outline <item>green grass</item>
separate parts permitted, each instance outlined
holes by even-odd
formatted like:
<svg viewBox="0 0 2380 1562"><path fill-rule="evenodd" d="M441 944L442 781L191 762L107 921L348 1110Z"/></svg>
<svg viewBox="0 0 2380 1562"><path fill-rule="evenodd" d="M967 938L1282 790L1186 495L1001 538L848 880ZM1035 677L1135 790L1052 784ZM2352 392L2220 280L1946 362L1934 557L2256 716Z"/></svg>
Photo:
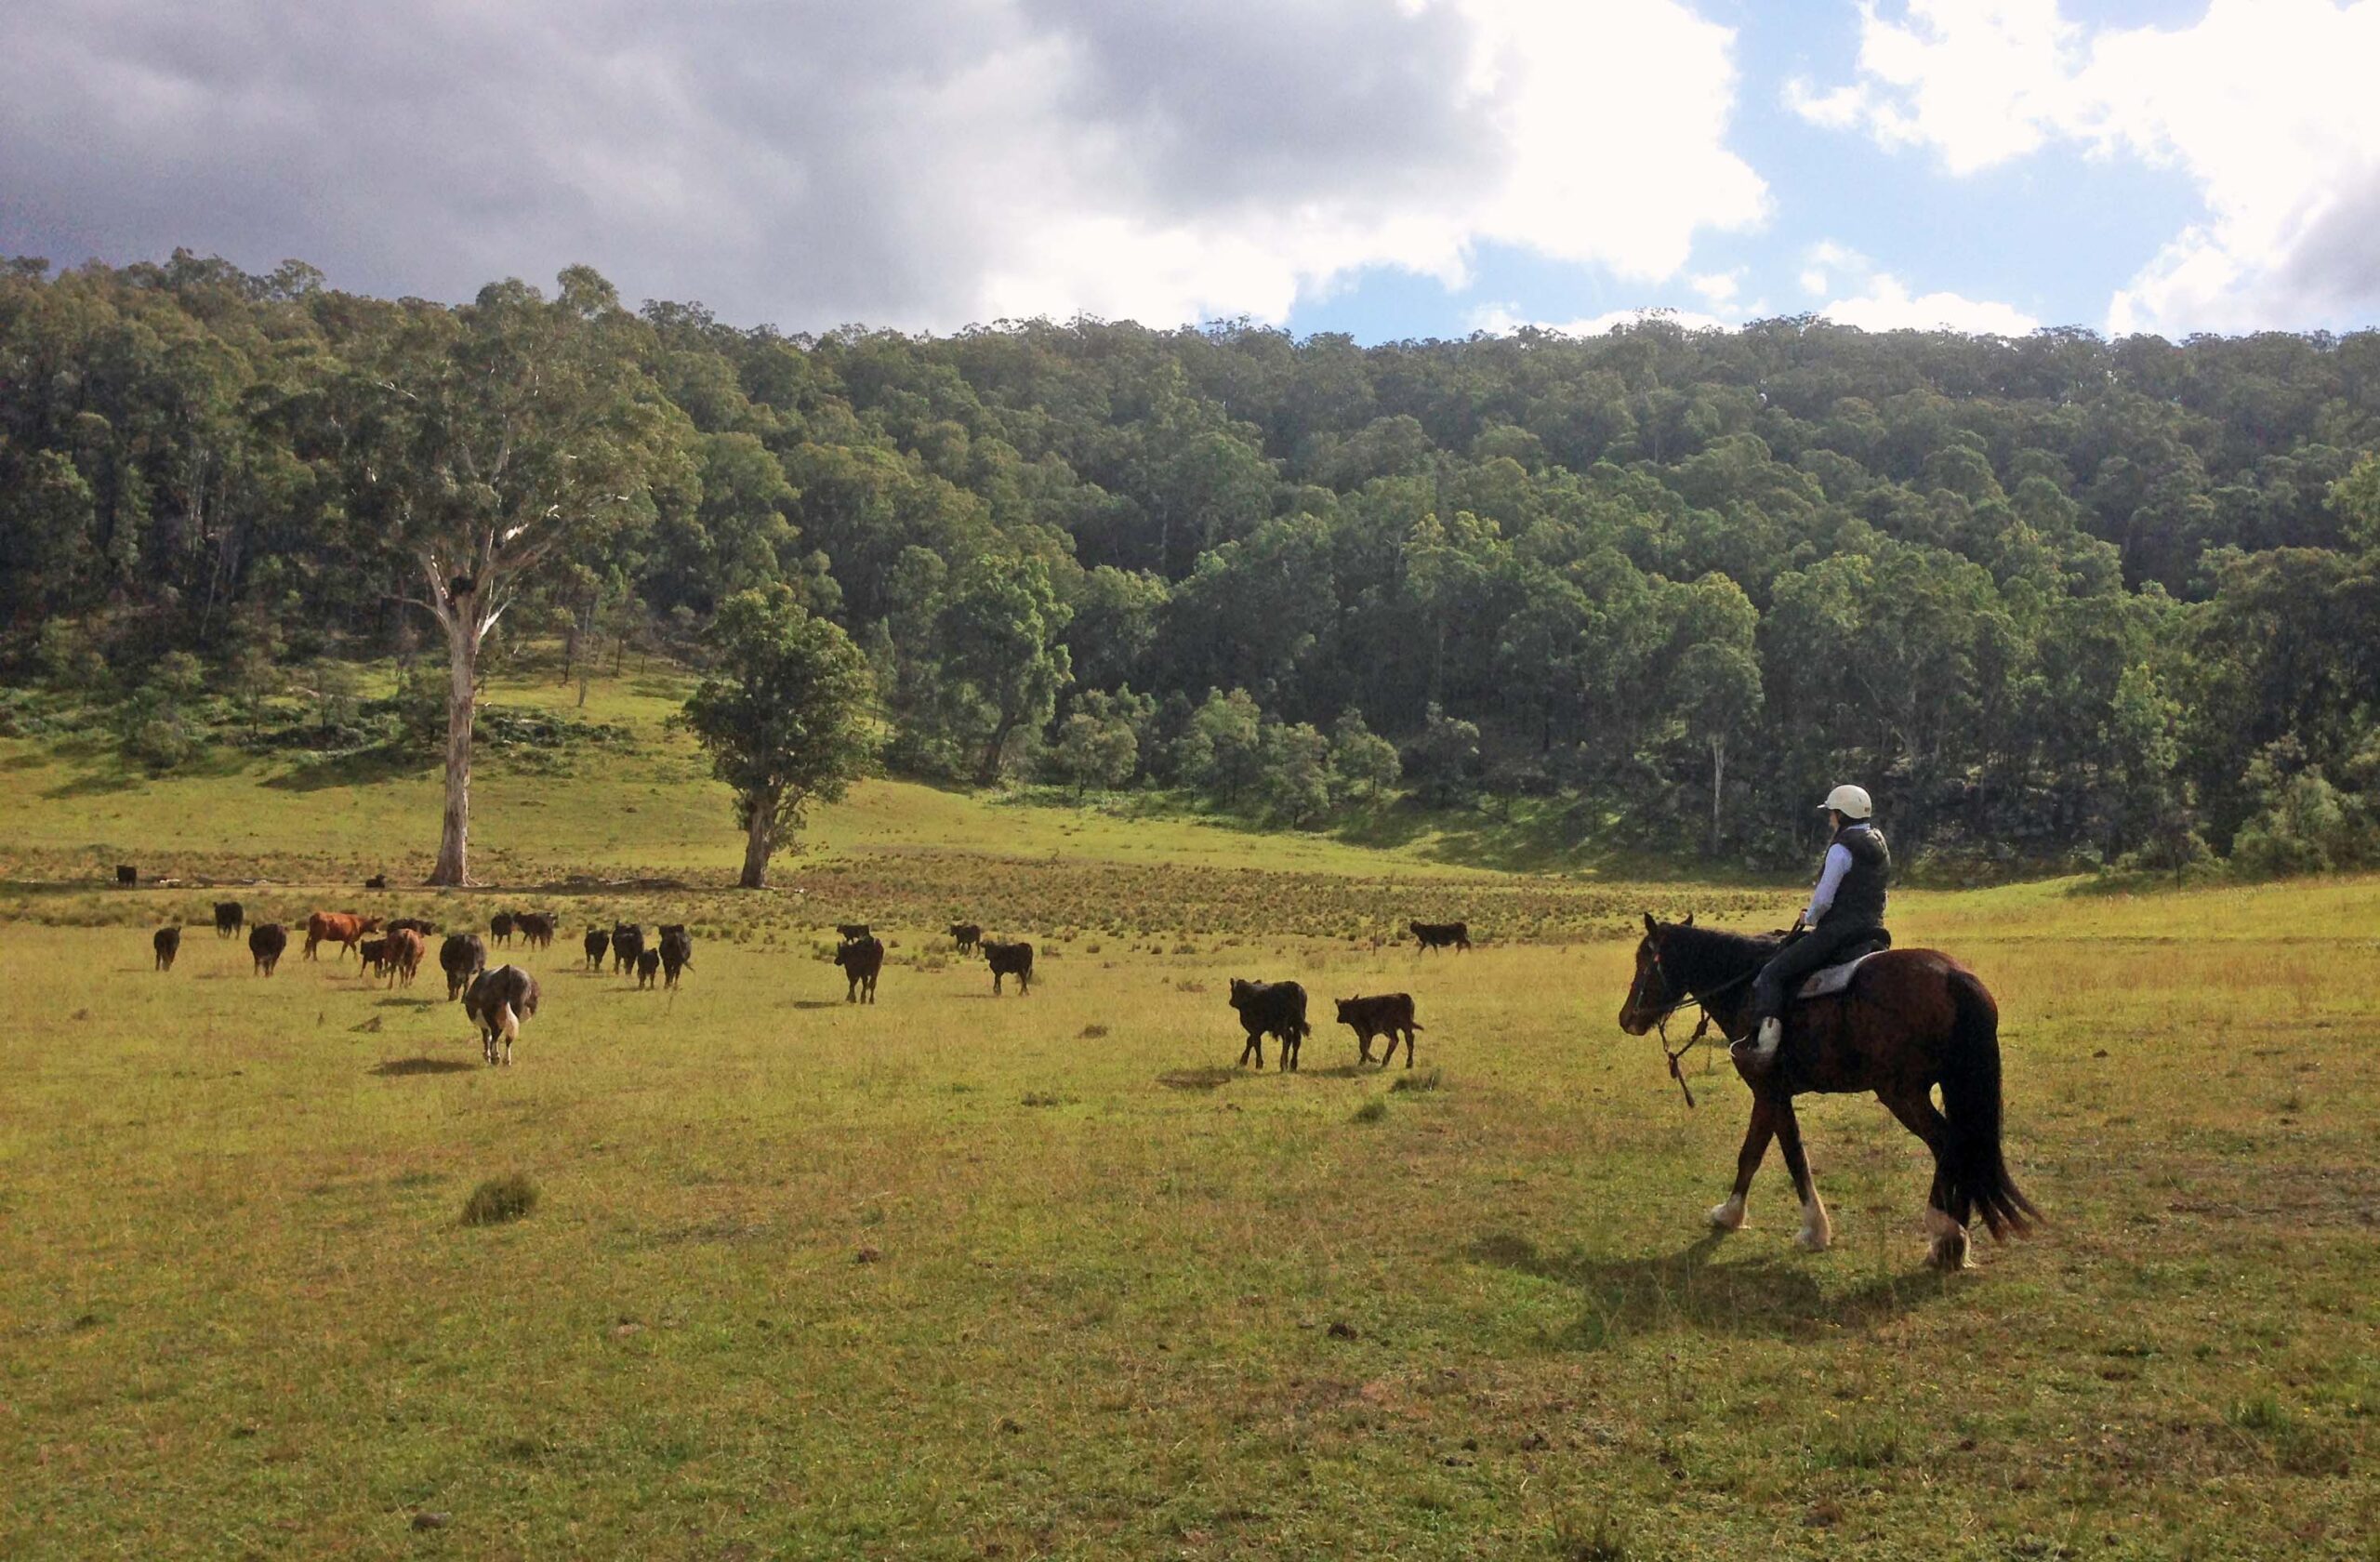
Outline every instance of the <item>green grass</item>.
<svg viewBox="0 0 2380 1562"><path fill-rule="evenodd" d="M561 909L571 932L528 963L546 989L509 1069L491 1069L434 976L393 992L331 959L253 979L243 949L193 929L171 975L151 973L146 931L213 893L63 884L90 808L113 797L128 854L284 882L239 892L281 913L337 901L379 837L426 848L408 780L324 797L218 775L118 794L28 789L0 826L20 882L7 890L9 999L0 1058L0 1555L412 1556L2367 1557L2379 1520L2380 1307L2371 1277L2379 1206L2380 883L2368 880L2136 898L2072 895L2058 884L1903 897L1899 933L1970 958L2003 1005L2012 1163L2053 1224L1948 1278L1922 1268L1923 1152L1868 1099L1818 1099L1804 1114L1837 1247L1802 1255L1780 1166L1762 1173L1745 1233L1704 1235L1742 1132L1743 1090L1698 1057L1689 1113L1650 1043L1617 1032L1636 897L1781 921L1790 895L1465 872L1339 844L1255 839L1187 822L1101 821L889 786L826 812L789 893L741 896L694 872L734 854L717 797L684 777L625 821L587 806L687 757L659 750L591 760L539 809L492 806L481 826L517 889L385 901L454 922L525 897ZM1408 989L1424 1023L1414 1073L1361 1069L1343 1028L1319 1026L1297 1077L1236 1070L1229 976L1298 977L1316 998ZM575 928L617 915L696 924L696 967L675 995L578 971ZM983 965L947 955L937 924L972 908L1042 946L1032 997L992 999ZM1374 942L1421 897L1519 931L1464 957ZM822 927L864 914L891 946L877 1006L847 1006ZM480 1185L518 1175L539 1195L526 1219L466 1224ZM689 877L685 891L569 885L572 875ZM79 762L20 748L16 773L71 778Z"/></svg>

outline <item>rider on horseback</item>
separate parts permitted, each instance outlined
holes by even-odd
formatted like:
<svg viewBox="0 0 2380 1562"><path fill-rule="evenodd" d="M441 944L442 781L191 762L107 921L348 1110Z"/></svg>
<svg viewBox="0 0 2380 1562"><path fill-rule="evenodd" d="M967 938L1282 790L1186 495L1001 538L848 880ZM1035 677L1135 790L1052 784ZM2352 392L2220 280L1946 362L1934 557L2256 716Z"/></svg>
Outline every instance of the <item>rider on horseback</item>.
<svg viewBox="0 0 2380 1562"><path fill-rule="evenodd" d="M1758 1021L1755 1037L1734 1043L1730 1054L1754 1072L1765 1072L1773 1063L1781 1037L1780 1016L1790 993L1809 974L1836 960L1843 952L1877 938L1884 920L1890 859L1884 838L1870 822L1873 808L1869 794L1858 786L1835 787L1822 804L1833 832L1818 884L1796 930L1760 971L1752 986L1752 1015Z"/></svg>

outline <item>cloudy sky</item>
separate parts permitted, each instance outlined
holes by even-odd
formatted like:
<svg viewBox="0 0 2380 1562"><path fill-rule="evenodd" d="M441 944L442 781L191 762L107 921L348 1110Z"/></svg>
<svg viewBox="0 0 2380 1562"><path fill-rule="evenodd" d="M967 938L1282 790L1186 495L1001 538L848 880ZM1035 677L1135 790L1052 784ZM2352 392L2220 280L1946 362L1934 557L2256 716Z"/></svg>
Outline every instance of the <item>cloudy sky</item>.
<svg viewBox="0 0 2380 1562"><path fill-rule="evenodd" d="M7 0L0 7L0 253L124 262L187 246L260 271L298 257L356 290L462 299L487 280L591 261L632 298L701 299L729 321L818 331L849 322L940 331L1009 316L1091 314L1165 324L1232 315L1375 340L1537 323L1586 331L1648 306L1709 322L1814 312L1871 328L1937 324L2012 334L2056 324L2168 334L2380 324L2380 0Z"/></svg>

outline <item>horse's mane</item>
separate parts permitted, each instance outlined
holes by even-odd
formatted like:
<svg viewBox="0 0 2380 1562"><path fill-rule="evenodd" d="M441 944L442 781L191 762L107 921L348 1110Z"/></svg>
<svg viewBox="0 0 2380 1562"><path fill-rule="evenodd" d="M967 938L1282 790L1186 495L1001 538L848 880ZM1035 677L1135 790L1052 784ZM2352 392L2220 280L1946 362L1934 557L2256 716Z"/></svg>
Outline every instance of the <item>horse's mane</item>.
<svg viewBox="0 0 2380 1562"><path fill-rule="evenodd" d="M1664 961L1675 972L1677 978L1690 986L1730 979L1765 963L1783 941L1780 933L1748 935L1684 924L1663 924L1660 929L1660 946Z"/></svg>

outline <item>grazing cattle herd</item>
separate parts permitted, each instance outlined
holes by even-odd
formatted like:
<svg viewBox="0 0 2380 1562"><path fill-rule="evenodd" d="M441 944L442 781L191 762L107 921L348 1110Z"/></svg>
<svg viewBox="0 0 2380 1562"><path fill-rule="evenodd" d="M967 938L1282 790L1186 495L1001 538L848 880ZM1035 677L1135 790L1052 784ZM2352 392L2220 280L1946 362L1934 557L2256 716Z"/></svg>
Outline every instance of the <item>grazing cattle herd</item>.
<svg viewBox="0 0 2380 1562"><path fill-rule="evenodd" d="M460 999L467 1017L478 1029L488 1065L509 1065L523 1022L537 1013L540 992L534 975L515 964L487 968L489 943L507 946L517 933L529 948L547 949L554 939L557 919L552 913L503 910L490 916L488 942L474 933L450 933L437 947L449 1003ZM439 929L424 920L316 910L307 919L305 956L313 960L324 942L358 951L360 972L386 979L390 987L412 985ZM1298 1071L1302 1042L1311 1033L1305 987L1294 981L1232 979L1228 1000L1246 1034L1239 1063L1263 1069L1263 1039L1278 1041L1279 1071ZM654 988L656 976L672 991L694 964L693 936L686 923L664 923L650 948L641 925L588 926L582 943L585 972L600 975L608 954L614 974L628 974L639 991ZM1372 1040L1385 1038L1381 1067L1391 1066L1402 1042L1408 1069L1413 1066L1418 1023L1412 995L1401 992L1336 999L1337 1017L1356 1038L1359 1064L1372 1064ZM846 1002L874 1004L887 948L866 922L840 922L832 961L847 977ZM985 938L978 923L953 922L946 929L959 953L980 953L993 979L994 997L1014 976L1019 996L1029 996L1035 954L1032 943ZM245 926L255 975L271 977L288 945L289 932L278 922L248 923L242 902L213 903L214 925L218 937L233 937ZM1473 946L1466 922L1410 922L1417 951ZM182 928L169 924L152 933L154 969L169 973L178 952Z"/></svg>

